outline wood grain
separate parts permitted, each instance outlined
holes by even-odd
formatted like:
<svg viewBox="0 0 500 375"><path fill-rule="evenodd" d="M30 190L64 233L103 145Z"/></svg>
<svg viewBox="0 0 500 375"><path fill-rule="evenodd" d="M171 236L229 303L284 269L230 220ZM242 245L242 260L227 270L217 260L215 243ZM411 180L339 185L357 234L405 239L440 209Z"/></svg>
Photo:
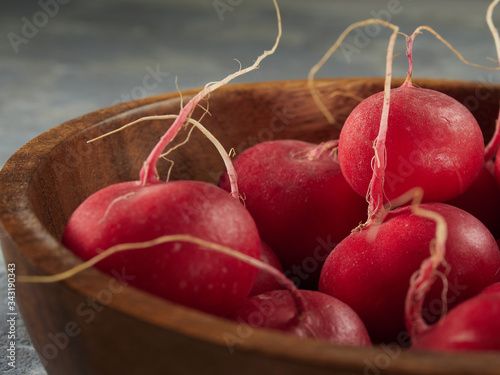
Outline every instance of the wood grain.
<svg viewBox="0 0 500 375"><path fill-rule="evenodd" d="M500 362L499 354L441 354L404 351L390 354L387 348L357 348L336 346L258 329L249 331L236 324L172 304L120 283L93 268L62 282L50 284L17 284L17 302L35 347L49 374L211 374L358 374L383 372L390 374L498 374ZM88 195L105 186L121 181L136 179L143 160L170 123L163 121L150 121L90 144L86 141L145 115L178 113L180 103L179 94L172 93L121 104L88 114L60 125L41 135L20 149L6 164L0 173L0 210L2 247L7 263L15 262L17 274L41 275L59 273L81 262L61 245L59 239L71 213ZM358 101L349 95L366 97L383 89L382 79L319 79L315 84L326 97L334 92L340 94L328 99L328 106L337 119L337 125L329 125L313 103L305 81L269 82L228 86L212 94L209 100L209 114L203 118L204 125L213 132L227 149L232 148L239 152L258 142L273 139L297 138L318 142L337 137L342 123ZM471 82L416 80L416 84L445 92L472 107L487 139L491 136L498 109L500 87ZM193 179L215 182L224 168L213 146L196 131L189 142L169 155L175 162L172 179ZM230 351L226 341L228 337L237 338L238 344ZM159 167L160 176L165 176L170 163L164 162ZM196 91L183 92L184 102ZM201 108L193 117L198 118L203 113Z"/></svg>

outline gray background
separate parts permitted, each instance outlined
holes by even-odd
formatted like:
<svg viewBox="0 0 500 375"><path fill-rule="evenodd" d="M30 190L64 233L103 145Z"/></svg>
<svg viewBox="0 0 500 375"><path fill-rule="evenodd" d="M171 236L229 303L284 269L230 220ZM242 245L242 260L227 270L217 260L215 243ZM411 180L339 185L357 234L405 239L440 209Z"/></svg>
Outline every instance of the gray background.
<svg viewBox="0 0 500 375"><path fill-rule="evenodd" d="M238 69L237 59L246 67L263 51L272 47L276 34L276 21L271 0L66 0L54 7L55 0L41 0L41 4L53 4L44 10L39 1L1 0L0 10L0 167L23 144L51 127L88 112L120 102L175 90L175 76L181 89L200 87L211 81L220 79ZM309 70L349 24L368 18L379 17L399 25L402 32L409 34L419 25L429 25L451 42L468 60L485 65L495 66L487 57L496 58L493 42L484 19L489 0L422 1L414 0L331 1L279 0L283 21L283 37L277 52L262 63L260 69L233 81L240 82L306 78ZM391 31L369 28L345 40L353 49L350 54L340 49L321 71L317 77L367 76L383 76L387 41ZM427 32L416 39L414 50L414 76L498 82L499 74L467 66ZM34 353L22 323L17 323L17 369L6 374L45 374ZM4 267L0 256L0 371L6 371L6 284ZM407 69L403 38L399 38L396 58L394 62L394 76L405 76ZM161 73L146 89L143 81L150 68ZM226 4L228 10L223 13L216 11L216 4ZM19 45L12 41L19 36L27 38ZM36 29L28 29L26 20L35 24ZM500 8L496 20L500 26Z"/></svg>

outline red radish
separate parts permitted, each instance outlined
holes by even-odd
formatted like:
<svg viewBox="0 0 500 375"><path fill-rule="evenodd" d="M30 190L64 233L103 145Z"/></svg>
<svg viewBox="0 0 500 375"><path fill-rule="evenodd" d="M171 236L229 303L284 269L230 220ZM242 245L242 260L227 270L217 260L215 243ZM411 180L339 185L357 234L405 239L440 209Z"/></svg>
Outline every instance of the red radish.
<svg viewBox="0 0 500 375"><path fill-rule="evenodd" d="M429 255L429 246L434 237L435 223L431 220L412 214L411 207L403 207L388 213L383 223L354 232L337 246L326 261L321 274L319 290L333 296L346 303L355 310L364 322L374 342L386 342L395 341L399 333L405 330L404 312L405 300L411 276ZM476 294L489 285L500 280L500 252L492 235L478 219L458 208L440 203L429 203L420 205L424 209L435 211L442 215L448 224L449 236L446 243L447 259L451 269L448 276L451 286L448 292L448 303L450 307ZM424 306L426 316L430 321L440 316L442 309L440 294L442 288L435 284ZM372 227L376 238L370 237Z"/></svg>
<svg viewBox="0 0 500 375"><path fill-rule="evenodd" d="M492 293L499 294L500 296L500 281L489 286L482 291L481 294L487 294ZM500 269L498 271L500 274Z"/></svg>
<svg viewBox="0 0 500 375"><path fill-rule="evenodd" d="M218 187L203 182L187 181L177 181L167 183L159 182L142 185L138 182L128 182L112 185L90 196L72 214L62 238L62 243L83 259L88 260L102 251L118 244L134 243L148 241L161 236L173 234L186 234L229 247L256 258L260 256L260 238L252 218L240 203ZM253 286L257 271L252 267L223 255L209 253L199 249L199 245L179 243L166 243L151 248L115 254L98 263L96 267L110 274L123 270L133 278L129 284L171 301L217 315L224 315L236 308L248 295Z"/></svg>
<svg viewBox="0 0 500 375"><path fill-rule="evenodd" d="M365 219L367 214L366 201L352 190L343 177L335 155L329 145L319 145L296 140L277 140L258 144L246 150L232 161L238 176L239 191L245 196L245 204L255 221L262 238L275 252L287 274L299 287L316 289L321 267L332 248ZM219 185L229 190L228 178L224 175Z"/></svg>
<svg viewBox="0 0 500 375"><path fill-rule="evenodd" d="M97 264L98 268L112 274L123 269L132 278L130 284L171 301L217 315L226 315L242 302L248 295L254 284L257 272L254 267L226 255L206 253L204 245L194 242L167 242L145 249L140 245L168 235L181 235L234 249L241 254L256 258L260 257L260 237L255 224L249 213L239 201L235 174L228 156L218 141L200 124L189 118L192 112L207 95L237 77L256 68L263 59L275 51L281 36L281 24L278 6L274 0L278 21L278 36L272 49L259 56L253 65L230 75L221 81L210 83L187 103L168 130L151 152L141 169L139 181L124 182L112 185L98 191L86 199L75 211L69 220L62 237L62 243L84 259L98 259L106 250L124 247L130 251L111 255ZM230 177L231 195L218 187L204 182L188 181L161 182L157 175L156 165L164 149L187 121L192 122L212 140L223 156ZM157 116L156 119L167 118L172 116ZM125 126L144 120L143 118Z"/></svg>
<svg viewBox="0 0 500 375"><path fill-rule="evenodd" d="M482 293L460 304L454 308L446 315L442 321L432 326L413 340L412 349L440 351L500 351L500 293Z"/></svg>
<svg viewBox="0 0 500 375"><path fill-rule="evenodd" d="M282 286L276 281L275 277L267 272L259 270L253 287L249 295L251 296L278 289L282 289ZM265 263L273 267L282 272L284 271L279 260L274 252L265 242L261 241L261 252L260 259Z"/></svg>
<svg viewBox="0 0 500 375"><path fill-rule="evenodd" d="M298 315L296 302L289 290L275 290L248 298L237 310L227 317L243 324L247 324L254 328L264 328L277 330L301 337L327 341L335 344L365 346L371 346L370 338L362 321L348 305L328 295L315 291L304 290L299 291L304 301L304 311Z"/></svg>
<svg viewBox="0 0 500 375"><path fill-rule="evenodd" d="M391 90L391 107L389 112L387 138L385 143L387 158L386 177L384 187L387 200L395 199L412 188L419 186L423 188L425 201L444 201L454 198L467 190L479 173L483 161L484 145L482 133L476 120L466 107L451 97L436 91L415 87L407 80L401 87ZM383 93L378 93L364 100L351 112L342 129L339 141L339 160L342 171L350 185L362 196L366 196L372 175L373 142L377 136L382 112Z"/></svg>

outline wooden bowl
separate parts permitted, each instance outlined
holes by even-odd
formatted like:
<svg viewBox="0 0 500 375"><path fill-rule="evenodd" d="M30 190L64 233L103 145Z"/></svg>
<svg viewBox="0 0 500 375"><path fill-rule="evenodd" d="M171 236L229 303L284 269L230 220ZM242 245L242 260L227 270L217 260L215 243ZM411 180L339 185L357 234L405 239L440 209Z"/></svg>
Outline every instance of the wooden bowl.
<svg viewBox="0 0 500 375"><path fill-rule="evenodd" d="M16 299L35 348L49 374L232 374L381 374L499 374L500 358L499 353L448 354L402 351L394 346L363 348L338 346L241 325L182 307L157 298L131 287L125 287L127 274L118 274L120 283L92 268L64 281L50 284L16 283ZM0 173L0 209L2 247L6 263L15 263L17 275L51 275L68 269L82 262L58 242L72 210L90 194L103 187L119 181L138 179L138 172L148 153L169 125L167 121L150 121L90 144L86 141L145 115L178 113L180 104L179 93L172 93L121 104L94 112L62 124L39 136L20 149L6 164ZM227 148L233 147L239 152L257 142L273 139L296 138L317 142L337 137L340 130L325 121L312 100L305 81L282 81L228 86L212 94L209 100L211 116L204 116L203 122ZM491 136L498 109L500 87L471 82L416 80L417 85L443 91L469 106L482 126L486 139ZM194 134L188 143L170 156L176 161L171 179L196 179L215 182L224 168L213 146L199 134ZM365 97L383 89L382 79L318 79L317 85L325 95L341 93L328 100L330 109L340 125L358 101L347 94ZM165 161L159 172L164 176L169 165ZM182 92L186 101L195 91Z"/></svg>

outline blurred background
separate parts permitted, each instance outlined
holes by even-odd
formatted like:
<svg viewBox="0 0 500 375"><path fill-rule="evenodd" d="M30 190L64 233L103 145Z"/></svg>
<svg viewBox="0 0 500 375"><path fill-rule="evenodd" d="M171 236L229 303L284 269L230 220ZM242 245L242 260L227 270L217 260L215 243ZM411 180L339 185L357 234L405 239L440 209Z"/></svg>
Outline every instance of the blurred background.
<svg viewBox="0 0 500 375"><path fill-rule="evenodd" d="M224 77L240 68L237 59L244 67L252 64L259 54L273 45L278 30L272 0L1 0L0 12L0 167L25 143L39 134L61 123L89 112L121 102L176 90L176 77L180 89L196 88ZM493 40L485 22L485 16L490 0L372 0L368 1L314 0L279 0L284 35L275 54L264 61L259 69L237 79L234 83L290 79L303 79L345 28L351 24L369 18L377 18L397 24L403 33L411 34L418 25L429 25L452 44L469 61L489 66L497 65ZM317 77L384 76L385 56L390 30L372 24L352 32L343 45L319 73ZM500 73L467 66L427 31L416 39L414 47L414 77L499 82ZM22 322L18 321L17 370L9 370L3 352L0 356L0 372L8 374L45 374L30 344ZM408 68L403 37L399 36L394 63L394 76L405 76ZM5 320L7 295L4 265L0 264L0 325L2 336L7 332ZM496 19L500 27L500 8ZM7 338L0 345L4 349Z"/></svg>

